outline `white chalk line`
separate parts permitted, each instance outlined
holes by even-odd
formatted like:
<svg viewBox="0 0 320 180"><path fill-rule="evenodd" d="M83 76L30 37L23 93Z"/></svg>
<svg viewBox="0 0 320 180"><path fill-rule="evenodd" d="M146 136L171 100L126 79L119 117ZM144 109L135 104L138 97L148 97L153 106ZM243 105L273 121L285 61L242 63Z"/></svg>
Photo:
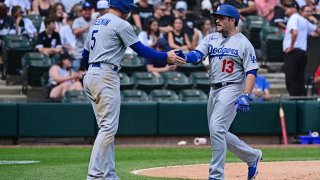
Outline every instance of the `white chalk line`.
<svg viewBox="0 0 320 180"><path fill-rule="evenodd" d="M193 166L198 165L208 165L208 163L204 164L198 164L182 165L167 166L161 167L156 167L143 169L131 171L130 173L137 175L139 175L140 172L145 171L152 170L156 170L168 168L183 167Z"/></svg>
<svg viewBox="0 0 320 180"><path fill-rule="evenodd" d="M40 163L40 161L30 160L0 160L0 165L4 165L17 164L29 164Z"/></svg>

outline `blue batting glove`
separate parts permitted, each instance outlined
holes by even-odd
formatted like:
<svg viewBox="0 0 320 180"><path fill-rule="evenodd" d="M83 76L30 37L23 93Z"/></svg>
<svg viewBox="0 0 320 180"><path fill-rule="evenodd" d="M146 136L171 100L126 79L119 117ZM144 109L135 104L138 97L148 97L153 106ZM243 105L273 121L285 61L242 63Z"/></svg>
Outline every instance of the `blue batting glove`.
<svg viewBox="0 0 320 180"><path fill-rule="evenodd" d="M186 57L182 50L178 50L180 51L176 51L175 54L180 57L186 60Z"/></svg>
<svg viewBox="0 0 320 180"><path fill-rule="evenodd" d="M237 112L244 113L249 112L250 110L250 108L249 103L250 99L249 95L242 95L240 96L236 99L236 100L234 104L237 105Z"/></svg>

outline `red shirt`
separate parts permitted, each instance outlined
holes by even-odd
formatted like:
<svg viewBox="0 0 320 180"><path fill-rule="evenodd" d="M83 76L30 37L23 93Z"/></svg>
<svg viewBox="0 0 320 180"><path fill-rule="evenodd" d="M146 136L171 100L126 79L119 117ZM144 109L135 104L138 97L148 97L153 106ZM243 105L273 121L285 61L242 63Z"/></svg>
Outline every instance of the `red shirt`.
<svg viewBox="0 0 320 180"><path fill-rule="evenodd" d="M319 65L315 73L314 78L317 79L315 78L320 77L320 65ZM320 83L318 83L318 94L320 94Z"/></svg>

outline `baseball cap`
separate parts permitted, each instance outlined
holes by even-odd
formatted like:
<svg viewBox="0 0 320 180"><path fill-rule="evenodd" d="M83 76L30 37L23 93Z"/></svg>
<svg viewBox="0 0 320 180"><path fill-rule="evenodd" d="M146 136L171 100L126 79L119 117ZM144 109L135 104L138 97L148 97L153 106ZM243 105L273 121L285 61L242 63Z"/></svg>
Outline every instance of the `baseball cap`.
<svg viewBox="0 0 320 180"><path fill-rule="evenodd" d="M126 14L128 14L132 9L137 7L134 3L134 1L132 0L110 0L109 3L110 3L110 7L118 9L121 13Z"/></svg>
<svg viewBox="0 0 320 180"><path fill-rule="evenodd" d="M82 5L82 9L91 9L94 7L88 2L84 2Z"/></svg>
<svg viewBox="0 0 320 180"><path fill-rule="evenodd" d="M175 9L180 10L187 10L187 3L184 1L178 1L176 4Z"/></svg>
<svg viewBox="0 0 320 180"><path fill-rule="evenodd" d="M97 9L105 9L110 8L109 4L107 0L101 0L97 2Z"/></svg>
<svg viewBox="0 0 320 180"><path fill-rule="evenodd" d="M233 6L227 4L223 4L219 6L218 7L216 11L216 12L211 13L211 15L216 17L217 16L219 15L224 16L235 18L238 22L240 18L240 15L237 9Z"/></svg>

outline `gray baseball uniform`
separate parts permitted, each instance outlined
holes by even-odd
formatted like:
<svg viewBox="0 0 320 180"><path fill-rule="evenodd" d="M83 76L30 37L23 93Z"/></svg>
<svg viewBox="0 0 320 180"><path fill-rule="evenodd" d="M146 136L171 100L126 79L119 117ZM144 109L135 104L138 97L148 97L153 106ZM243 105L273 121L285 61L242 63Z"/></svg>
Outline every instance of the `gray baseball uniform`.
<svg viewBox="0 0 320 180"><path fill-rule="evenodd" d="M212 147L212 158L210 163L209 176L210 179L224 179L224 168L226 152L227 148L243 161L250 165L255 162L258 156L258 151L252 148L228 131L231 124L236 115L237 106L233 104L237 98L243 93L243 82L245 79L246 72L259 68L256 58L254 48L248 40L243 34L239 33L229 37L225 37L220 33L211 33L205 37L203 41L198 45L196 49L203 53L205 57L209 55L210 63L210 78L209 83L212 85L209 96L207 110L208 122Z"/></svg>
<svg viewBox="0 0 320 180"><path fill-rule="evenodd" d="M117 131L118 127L120 108L120 83L119 76L117 72L120 67L120 63L123 58L126 47L127 47L139 41L136 35L135 35L131 25L126 21L112 14L106 14L95 20L90 28L86 39L84 48L89 52L89 68L84 79L84 89L91 101L99 128L100 128L93 147L89 165L87 179L103 179L114 180L119 179L115 171L114 148L114 137ZM91 65L94 63L100 63L98 66Z"/></svg>

